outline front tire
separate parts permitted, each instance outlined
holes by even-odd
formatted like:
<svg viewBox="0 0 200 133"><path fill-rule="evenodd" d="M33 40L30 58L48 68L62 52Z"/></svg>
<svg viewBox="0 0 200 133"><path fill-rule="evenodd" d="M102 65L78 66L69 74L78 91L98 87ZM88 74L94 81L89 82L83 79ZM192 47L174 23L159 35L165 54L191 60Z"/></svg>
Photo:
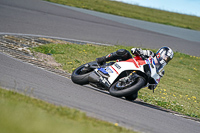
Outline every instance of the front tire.
<svg viewBox="0 0 200 133"><path fill-rule="evenodd" d="M130 96L136 93L145 85L146 81L143 77L137 77L139 78L135 79L135 83L134 81L130 86L122 88L122 87L119 88L118 86L119 82L120 81L118 81L111 86L109 90L109 91L112 96L121 97L125 96L126 97L129 99L130 99L129 95ZM134 101L136 99L135 97Z"/></svg>

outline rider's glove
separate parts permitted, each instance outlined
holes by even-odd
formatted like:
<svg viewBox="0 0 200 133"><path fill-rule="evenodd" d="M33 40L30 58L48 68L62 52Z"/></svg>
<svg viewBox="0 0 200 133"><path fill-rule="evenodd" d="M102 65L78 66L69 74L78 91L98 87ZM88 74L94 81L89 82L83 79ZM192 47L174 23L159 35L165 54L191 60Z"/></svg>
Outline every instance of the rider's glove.
<svg viewBox="0 0 200 133"><path fill-rule="evenodd" d="M104 55L103 57L97 58L96 59L96 60L99 66L100 65L101 66L105 64L106 62L106 57Z"/></svg>
<svg viewBox="0 0 200 133"><path fill-rule="evenodd" d="M138 56L143 55L143 50L140 48L132 48L131 51L132 54L136 56Z"/></svg>

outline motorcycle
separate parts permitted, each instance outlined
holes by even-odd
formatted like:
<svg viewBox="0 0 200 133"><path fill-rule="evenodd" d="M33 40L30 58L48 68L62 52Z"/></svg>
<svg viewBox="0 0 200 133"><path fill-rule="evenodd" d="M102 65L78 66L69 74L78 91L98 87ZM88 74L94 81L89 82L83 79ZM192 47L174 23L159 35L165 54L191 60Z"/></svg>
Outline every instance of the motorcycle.
<svg viewBox="0 0 200 133"><path fill-rule="evenodd" d="M153 57L149 57L149 58L144 60L144 58L140 56L134 56L136 57L123 61L119 61L106 63L105 65L99 66L96 61L90 62L80 66L74 70L71 76L72 81L77 84L82 85L89 84L94 87L99 89L108 91L112 96L119 97L124 97L128 100L132 100L131 101L136 99L138 95L138 91L142 88L146 87L150 85L157 85L161 78L159 74L156 69L155 62Z"/></svg>

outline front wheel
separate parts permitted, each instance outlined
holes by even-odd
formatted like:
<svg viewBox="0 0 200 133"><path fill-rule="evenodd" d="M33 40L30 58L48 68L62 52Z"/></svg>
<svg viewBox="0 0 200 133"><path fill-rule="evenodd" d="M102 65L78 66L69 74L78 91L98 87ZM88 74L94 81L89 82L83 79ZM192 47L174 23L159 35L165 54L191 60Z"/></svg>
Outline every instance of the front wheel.
<svg viewBox="0 0 200 133"><path fill-rule="evenodd" d="M128 97L136 93L145 85L146 81L143 77L138 77L138 78L133 81L134 82L129 83L126 85L121 85L120 81L118 81L111 86L109 90L109 91L112 96L121 97L125 96L126 97L129 99L131 97Z"/></svg>
<svg viewBox="0 0 200 133"><path fill-rule="evenodd" d="M88 78L90 74L97 66L97 62L95 61L91 62L90 62L86 64L80 66L74 70L71 76L72 81L77 84L82 85L88 84L89 82ZM89 68L85 69L87 65L87 67Z"/></svg>

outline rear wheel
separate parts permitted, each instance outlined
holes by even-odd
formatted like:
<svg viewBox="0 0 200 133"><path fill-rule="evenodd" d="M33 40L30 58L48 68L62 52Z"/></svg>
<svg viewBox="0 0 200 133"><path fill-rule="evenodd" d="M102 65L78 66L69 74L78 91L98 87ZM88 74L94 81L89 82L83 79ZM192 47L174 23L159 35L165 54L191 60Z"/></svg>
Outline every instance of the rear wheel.
<svg viewBox="0 0 200 133"><path fill-rule="evenodd" d="M71 76L71 78L74 83L82 85L87 84L89 83L88 78L91 72L96 68L97 68L97 62L95 61L91 62L90 62L86 64L82 65L74 70Z"/></svg>
<svg viewBox="0 0 200 133"><path fill-rule="evenodd" d="M123 84L120 83L120 81L118 81L111 86L109 90L110 94L117 97L121 97L125 96L127 99L131 99L131 94L132 95L136 94L143 86L144 88L144 86L146 82L146 81L143 77L139 77L134 80L130 82ZM135 100L137 97L136 95L136 98L132 98L133 99Z"/></svg>

